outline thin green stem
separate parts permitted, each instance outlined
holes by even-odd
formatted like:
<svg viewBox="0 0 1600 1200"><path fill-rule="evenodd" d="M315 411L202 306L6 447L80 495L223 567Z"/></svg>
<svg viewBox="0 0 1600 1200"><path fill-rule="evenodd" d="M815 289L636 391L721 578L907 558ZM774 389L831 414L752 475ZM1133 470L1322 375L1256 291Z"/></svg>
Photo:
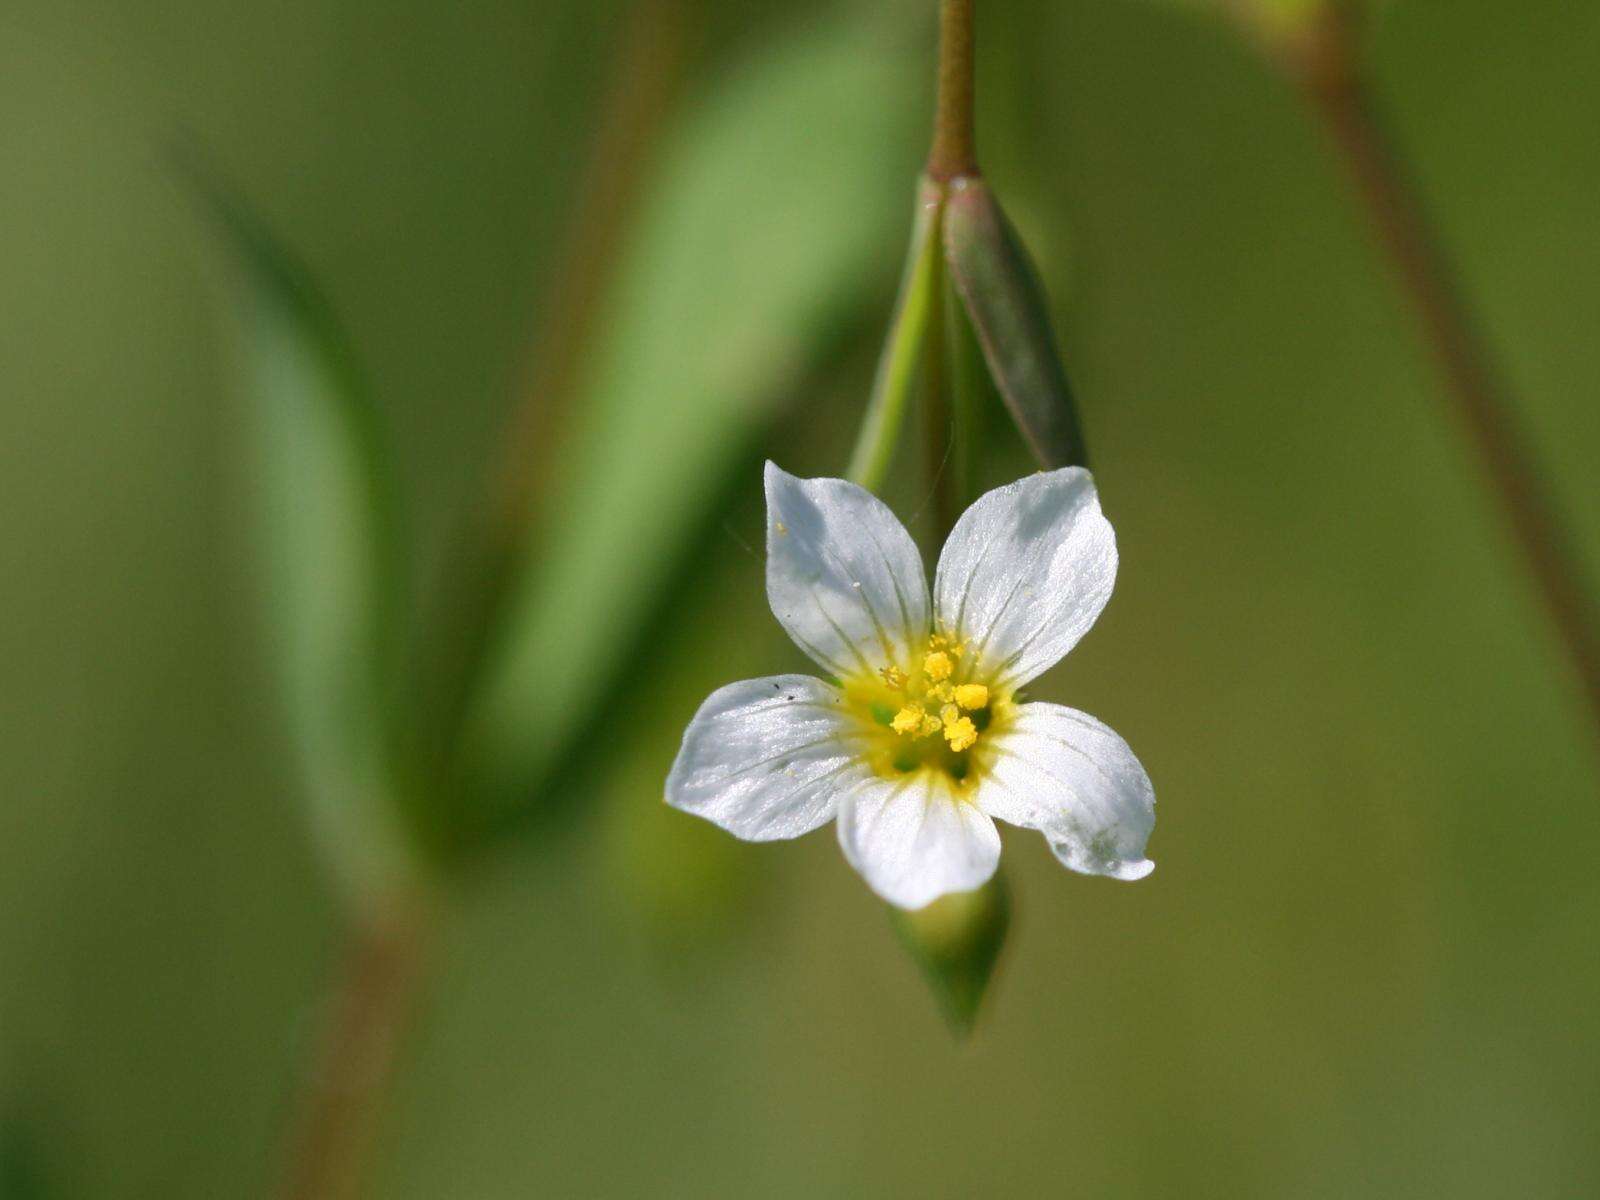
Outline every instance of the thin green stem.
<svg viewBox="0 0 1600 1200"><path fill-rule="evenodd" d="M943 189L925 181L921 188L909 253L897 306L883 350L869 403L847 472L847 478L874 492L881 488L897 448L935 308L936 284L942 265L941 237Z"/></svg>
<svg viewBox="0 0 1600 1200"><path fill-rule="evenodd" d="M927 164L929 178L940 181L977 174L975 123L974 0L941 0L940 45L937 106L933 141Z"/></svg>
<svg viewBox="0 0 1600 1200"><path fill-rule="evenodd" d="M933 139L919 198L919 209L896 312L883 353L869 406L850 462L848 477L870 490L879 490L893 459L918 368L936 359L935 372L942 371L943 354L925 355L928 340L940 343L944 338L942 235L943 204L949 180L977 175L974 110L974 0L941 0L938 87ZM942 439L947 420L931 422L930 437ZM945 389L942 376L932 390L942 395ZM945 472L936 469L935 477L943 482Z"/></svg>

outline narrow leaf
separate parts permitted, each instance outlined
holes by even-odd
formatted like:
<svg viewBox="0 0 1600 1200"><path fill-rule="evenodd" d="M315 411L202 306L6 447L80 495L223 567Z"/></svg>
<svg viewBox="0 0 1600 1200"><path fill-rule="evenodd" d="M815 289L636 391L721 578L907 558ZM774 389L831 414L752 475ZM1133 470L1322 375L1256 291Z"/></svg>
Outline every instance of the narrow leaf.
<svg viewBox="0 0 1600 1200"><path fill-rule="evenodd" d="M1074 401L1057 352L1048 312L1048 302L1031 261L988 186L979 178L953 183L945 211L945 247L950 268L995 383L1030 450L1045 469L1086 464L1087 458Z"/></svg>
<svg viewBox="0 0 1600 1200"><path fill-rule="evenodd" d="M391 640L395 572L386 457L375 411L335 316L311 277L245 204L191 157L184 158L184 173L220 229L229 264L228 287L238 315L244 421L249 443L249 486L268 658L310 805L311 823L340 880L359 896L385 891L403 868L403 846L386 744L384 690Z"/></svg>
<svg viewBox="0 0 1600 1200"><path fill-rule="evenodd" d="M461 749L468 793L487 809L479 817L498 829L507 809L523 808L599 708L628 654L736 463L747 462L755 485L754 442L815 352L872 292L862 284L894 268L891 254L917 121L911 44L877 43L882 27L867 13L846 9L767 49L712 90L679 128L623 261L621 281L582 410L586 417L550 486L559 520L514 591L483 688L468 714Z"/></svg>

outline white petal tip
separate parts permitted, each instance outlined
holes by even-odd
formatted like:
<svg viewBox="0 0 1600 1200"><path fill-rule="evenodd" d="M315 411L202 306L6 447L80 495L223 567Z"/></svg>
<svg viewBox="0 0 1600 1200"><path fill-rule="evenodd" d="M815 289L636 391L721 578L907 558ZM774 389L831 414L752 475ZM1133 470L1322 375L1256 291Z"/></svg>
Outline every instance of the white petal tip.
<svg viewBox="0 0 1600 1200"><path fill-rule="evenodd" d="M1113 591L1117 567L1116 535L1101 509L1093 480L1086 468L1070 467L1024 477L981 496L958 520L940 555L935 584L935 609L942 624L954 627L963 639L975 642L994 674L1013 687L1027 683L1067 654L1097 619Z"/></svg>
<svg viewBox="0 0 1600 1200"><path fill-rule="evenodd" d="M1086 853L1081 846L1070 842L1052 842L1051 849L1060 862L1069 869L1078 873L1105 877L1128 882L1141 880L1151 874L1155 868L1155 863L1151 859L1108 858Z"/></svg>
<svg viewBox="0 0 1600 1200"><path fill-rule="evenodd" d="M1137 881L1149 876L1155 868L1153 860L1146 859L1135 862L1120 863L1117 868L1107 873L1112 877L1122 881Z"/></svg>

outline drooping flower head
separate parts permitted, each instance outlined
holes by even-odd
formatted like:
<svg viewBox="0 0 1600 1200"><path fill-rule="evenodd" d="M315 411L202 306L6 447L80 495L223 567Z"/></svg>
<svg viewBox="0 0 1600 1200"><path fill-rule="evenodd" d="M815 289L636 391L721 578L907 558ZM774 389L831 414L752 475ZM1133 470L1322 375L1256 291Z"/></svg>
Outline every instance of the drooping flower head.
<svg viewBox="0 0 1600 1200"><path fill-rule="evenodd" d="M982 496L957 522L940 556L931 598L922 561L912 538L885 504L855 484L835 479L802 480L766 464L768 602L791 637L831 678L785 675L737 682L712 693L690 723L666 787L666 801L752 842L797 837L835 819L844 856L882 898L907 909L921 908L945 893L975 889L994 874L1001 849L994 819L1043 832L1057 858L1072 870L1133 880L1154 869L1143 853L1154 822L1154 793L1145 771L1122 739L1094 717L1056 704L1026 701L1019 690L1063 657L1093 624L1111 595L1118 561L1115 542L1088 471L1076 467L1033 475Z"/></svg>

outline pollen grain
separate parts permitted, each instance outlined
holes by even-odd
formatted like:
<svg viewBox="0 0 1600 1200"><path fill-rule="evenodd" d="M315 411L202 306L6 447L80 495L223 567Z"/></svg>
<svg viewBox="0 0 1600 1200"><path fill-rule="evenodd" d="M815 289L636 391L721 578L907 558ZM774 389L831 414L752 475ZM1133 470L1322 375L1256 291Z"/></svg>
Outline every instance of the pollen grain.
<svg viewBox="0 0 1600 1200"><path fill-rule="evenodd" d="M970 718L963 716L952 722L947 722L944 727L944 736L951 749L958 752L969 749L978 739L978 731Z"/></svg>
<svg viewBox="0 0 1600 1200"><path fill-rule="evenodd" d="M963 709L971 711L984 708L988 704L989 698L988 688L981 684L963 684L954 688L953 696L955 703Z"/></svg>

